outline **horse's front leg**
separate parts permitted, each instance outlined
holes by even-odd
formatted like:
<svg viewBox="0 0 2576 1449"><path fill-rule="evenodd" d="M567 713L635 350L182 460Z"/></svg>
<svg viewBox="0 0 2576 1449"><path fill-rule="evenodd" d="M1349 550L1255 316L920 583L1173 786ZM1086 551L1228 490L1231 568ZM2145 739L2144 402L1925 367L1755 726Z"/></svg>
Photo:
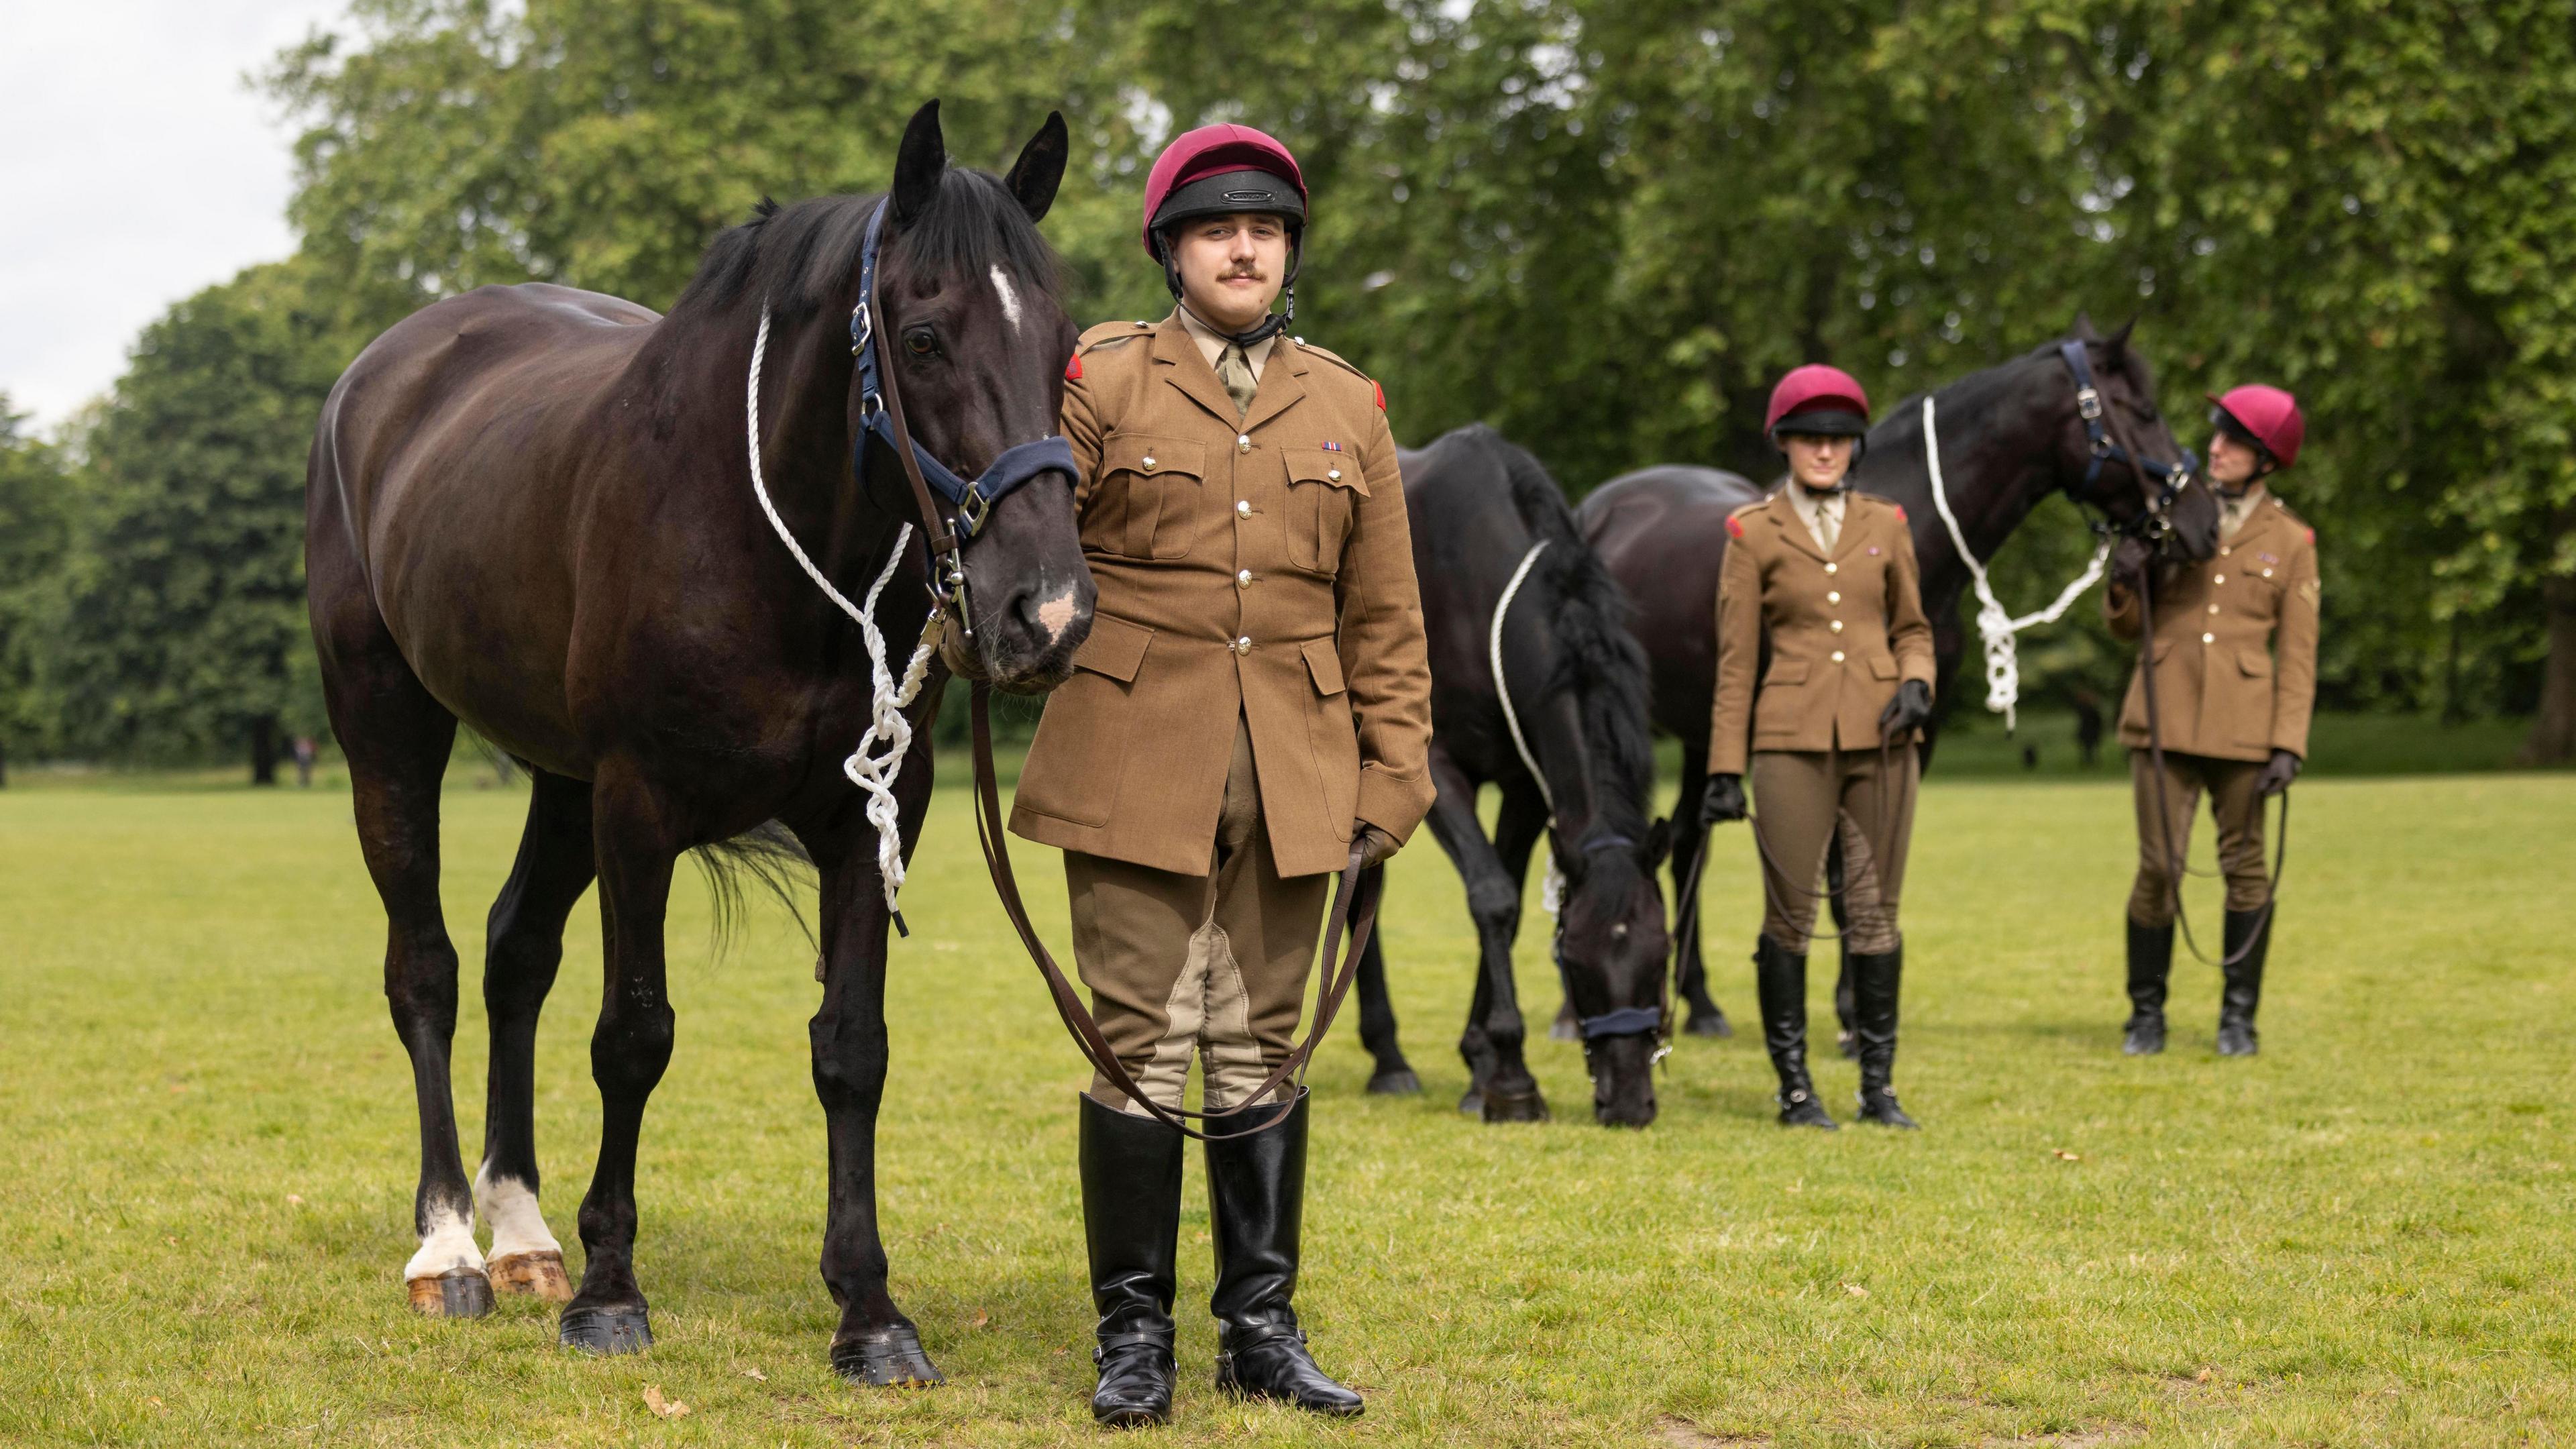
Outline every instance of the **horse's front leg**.
<svg viewBox="0 0 2576 1449"><path fill-rule="evenodd" d="M1355 984L1359 1008L1361 1042L1375 1062L1366 1090L1373 1094L1415 1094L1421 1091L1420 1081L1401 1050L1397 1019L1393 1010L1382 947L1383 933L1373 932L1362 955Z"/></svg>
<svg viewBox="0 0 2576 1449"><path fill-rule="evenodd" d="M889 1267L877 1213L875 1178L876 1129L889 1062L889 1042L884 1008L890 919L876 858L877 835L854 801L829 824L799 831L820 870L823 998L809 1025L813 1082L827 1118L828 1204L820 1272L842 1316L830 1344L830 1362L844 1377L872 1385L939 1383L943 1377L927 1356L914 1323L897 1307L888 1290ZM926 735L919 736L896 785L907 859L918 838L930 794L931 766Z"/></svg>
<svg viewBox="0 0 2576 1449"><path fill-rule="evenodd" d="M671 801L634 769L614 760L602 769L591 791L604 941L603 998L591 1045L592 1071L603 1100L601 1144L592 1182L578 1210L578 1228L587 1253L582 1283L560 1318L559 1339L565 1346L613 1354L640 1351L652 1343L646 1301L632 1269L638 1218L633 1186L637 1148L646 1102L668 1066L674 1039L674 1015L667 996L664 932L670 882L680 842Z"/></svg>
<svg viewBox="0 0 2576 1449"><path fill-rule="evenodd" d="M1525 1023L1519 1010L1511 960L1521 904L1522 882L1509 876L1477 819L1474 782L1435 745L1431 753L1431 769L1437 792L1427 823L1464 878L1470 913L1480 941L1475 996L1459 1048L1473 1079L1460 1109L1476 1111L1488 1122L1543 1120L1547 1112L1539 1088L1524 1062Z"/></svg>

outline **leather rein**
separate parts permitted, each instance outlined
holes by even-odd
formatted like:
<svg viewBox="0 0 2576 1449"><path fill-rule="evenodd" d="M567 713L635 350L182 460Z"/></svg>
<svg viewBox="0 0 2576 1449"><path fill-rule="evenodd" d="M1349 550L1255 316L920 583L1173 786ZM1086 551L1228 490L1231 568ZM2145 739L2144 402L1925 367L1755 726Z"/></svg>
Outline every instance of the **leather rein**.
<svg viewBox="0 0 2576 1449"><path fill-rule="evenodd" d="M1308 1068L1354 981L1374 926L1383 890L1383 867L1361 868L1355 861L1341 872L1330 904L1319 960L1332 961L1336 945L1345 945L1340 964L1319 978L1313 1027L1263 1081L1230 1109L1203 1111L1160 1105L1135 1081L1034 927L1011 864L992 748L989 680L971 680L970 707L978 836L993 886L1006 915L1039 973L1067 1031L1096 1073L1150 1115L1187 1136L1216 1142L1255 1135L1287 1120L1285 1111L1270 1111L1253 1125L1230 1133L1193 1129L1188 1119L1212 1122L1251 1113L1283 1085L1302 1093ZM922 519L935 617L953 608L960 628L972 640L961 545L978 532L998 498L1041 472L1078 470L1069 444L1057 435L1008 449L973 483L960 478L913 442L900 395L896 368L876 321L883 313L876 263L887 203L881 203L869 226L861 258L861 295L851 323L853 354L858 359L865 426L853 443L853 475L862 480L869 437L885 440L901 466Z"/></svg>

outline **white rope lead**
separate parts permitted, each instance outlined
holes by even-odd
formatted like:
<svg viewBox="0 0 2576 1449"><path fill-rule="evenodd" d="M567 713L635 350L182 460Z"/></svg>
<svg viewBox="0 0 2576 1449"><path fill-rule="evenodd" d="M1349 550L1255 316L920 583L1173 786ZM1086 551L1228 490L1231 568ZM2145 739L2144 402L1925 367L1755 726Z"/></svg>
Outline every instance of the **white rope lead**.
<svg viewBox="0 0 2576 1449"><path fill-rule="evenodd" d="M1548 826L1552 834L1556 822L1552 793L1545 776L1522 732L1512 700L1503 664L1503 630L1509 608L1540 553L1547 547L1548 541L1542 538L1525 554L1500 597L1489 628L1489 661L1507 728L1521 760L1536 783L1549 812ZM1542 909L1552 915L1560 913L1565 881L1554 855L1550 841L1542 887Z"/></svg>
<svg viewBox="0 0 2576 1449"><path fill-rule="evenodd" d="M877 857L887 907L892 915L905 877L900 834L900 807L893 790L914 734L904 710L916 700L935 650L942 620L934 607L899 684L889 674L885 640L873 617L883 589L899 568L912 529L908 522L901 524L890 556L865 596L864 605L855 605L837 589L801 547L777 511L766 487L762 469L760 433L760 381L770 318L764 304L751 361L746 406L750 473L758 503L776 534L810 579L859 627L870 666L870 723L843 767L843 774L868 796L863 813L879 833Z"/></svg>
<svg viewBox="0 0 2576 1449"><path fill-rule="evenodd" d="M2082 593L2102 577L2111 545L2106 537L2097 548L2085 570L2044 610L2015 619L1994 596L1985 567L1970 548L1947 500L1940 459L1934 400L1927 394L1921 407L1933 501L1955 548L1970 570L1979 607L1975 621L1981 636L1988 689L1986 708L2006 716L2008 732L2017 728L2018 672L2016 634L2023 629L2056 622Z"/></svg>

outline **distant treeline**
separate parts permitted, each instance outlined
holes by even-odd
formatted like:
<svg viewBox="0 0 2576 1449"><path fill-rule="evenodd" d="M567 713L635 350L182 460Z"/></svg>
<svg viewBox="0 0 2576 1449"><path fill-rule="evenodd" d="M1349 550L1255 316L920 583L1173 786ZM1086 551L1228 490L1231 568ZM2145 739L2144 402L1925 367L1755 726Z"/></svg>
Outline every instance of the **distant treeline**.
<svg viewBox="0 0 2576 1449"><path fill-rule="evenodd" d="M279 58L265 84L300 119L299 254L187 299L146 331L114 392L49 440L0 424L0 746L15 756L199 757L322 726L300 611L300 487L314 413L333 376L376 330L434 298L482 283L548 279L667 305L711 236L761 199L881 187L903 118L936 94L956 156L997 166L1050 107L1072 120L1078 163L1049 222L1077 318L1157 316L1168 304L1134 230L1143 168L1173 130L1211 118L1260 124L1298 149L1316 198L1297 328L1377 374L1408 442L1481 418L1537 451L1575 494L1626 468L1686 459L1767 475L1759 412L1770 379L1801 360L1833 359L1888 402L2061 335L2081 308L2109 327L2135 313L2178 435L2199 446L2204 391L2259 378L2297 390L2310 415L2309 447L2282 489L2319 529L2326 574L2325 705L2534 717L2534 758L2576 754L2576 36L2563 0L2387 5L2287 0L1810 0L1451 3L1447 0L1065 0L643 0L360 0L344 24ZM2089 619L2029 642L2023 669L2035 695L2113 692L2125 661ZM2006 601L2033 607L2078 566L2087 541L2071 508L2052 504L2000 560Z"/></svg>

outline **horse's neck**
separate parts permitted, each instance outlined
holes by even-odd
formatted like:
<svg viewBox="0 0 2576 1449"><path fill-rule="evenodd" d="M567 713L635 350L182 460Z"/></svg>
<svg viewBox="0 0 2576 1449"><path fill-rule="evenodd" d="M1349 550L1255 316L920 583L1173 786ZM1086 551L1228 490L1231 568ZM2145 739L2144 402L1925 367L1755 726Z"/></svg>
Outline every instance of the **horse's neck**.
<svg viewBox="0 0 2576 1449"><path fill-rule="evenodd" d="M2038 382L1982 376L1933 394L1946 500L1978 562L1989 561L2018 526L2061 482L2056 461L2058 412L2064 400L2049 396ZM1906 513L1920 569L1924 609L1938 618L1952 610L1971 582L1971 572L1953 542L1933 497L1919 402L1913 402L1875 437L1855 486L1898 503Z"/></svg>
<svg viewBox="0 0 2576 1449"><path fill-rule="evenodd" d="M1601 826L1616 791L1601 777L1610 755L1590 738L1581 695L1573 689L1547 689L1554 670L1542 663L1525 679L1516 675L1509 681L1522 730L1545 778L1552 807L1556 842L1567 848L1575 848ZM1536 652L1542 661L1552 661L1562 645L1551 630L1541 627L1534 633L1545 645Z"/></svg>

